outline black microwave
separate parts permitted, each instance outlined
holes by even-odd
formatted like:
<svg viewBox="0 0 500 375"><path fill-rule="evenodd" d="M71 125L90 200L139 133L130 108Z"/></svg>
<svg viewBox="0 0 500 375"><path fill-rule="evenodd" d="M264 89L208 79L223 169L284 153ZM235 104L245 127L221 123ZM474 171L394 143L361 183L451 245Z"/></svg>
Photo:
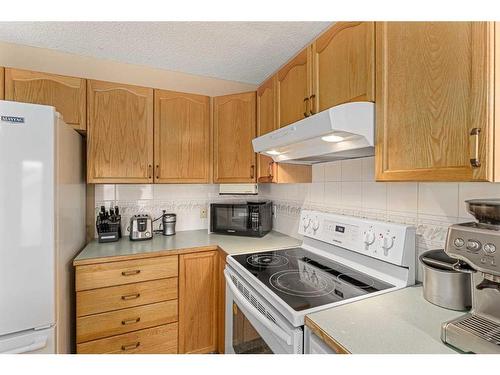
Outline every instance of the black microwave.
<svg viewBox="0 0 500 375"><path fill-rule="evenodd" d="M256 202L234 203L212 203L210 206L210 232L217 233L241 236L262 237L272 230L272 202L268 201L254 201Z"/></svg>

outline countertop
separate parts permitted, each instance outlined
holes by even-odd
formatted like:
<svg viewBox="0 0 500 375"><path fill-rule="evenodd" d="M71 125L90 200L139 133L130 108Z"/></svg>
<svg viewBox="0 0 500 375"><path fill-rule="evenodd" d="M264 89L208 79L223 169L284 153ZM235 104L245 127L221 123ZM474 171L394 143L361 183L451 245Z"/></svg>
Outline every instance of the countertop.
<svg viewBox="0 0 500 375"><path fill-rule="evenodd" d="M332 346L328 339L333 339L351 353L360 354L435 354L458 353L442 342L440 336L442 323L460 316L465 313L441 308L428 302L423 298L421 285L415 286L369 298L359 301L308 315L306 319L306 325L321 330L321 335L326 335L326 343Z"/></svg>
<svg viewBox="0 0 500 375"><path fill-rule="evenodd" d="M116 242L106 243L98 243L96 239L92 241L74 258L73 265L79 265L97 263L128 259L135 256L142 257L175 254L186 252L210 250L220 248L229 255L247 252L295 247L301 245L301 240L273 231L261 238L225 235L209 233L205 230L198 230L177 232L174 236L164 236L160 234L155 234L152 240L140 241L130 241L127 236Z"/></svg>

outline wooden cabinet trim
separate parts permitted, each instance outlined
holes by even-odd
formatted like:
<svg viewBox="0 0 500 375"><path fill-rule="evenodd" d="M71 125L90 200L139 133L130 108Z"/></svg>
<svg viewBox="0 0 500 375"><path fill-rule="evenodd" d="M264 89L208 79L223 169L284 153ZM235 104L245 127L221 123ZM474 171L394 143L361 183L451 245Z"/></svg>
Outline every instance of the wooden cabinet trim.
<svg viewBox="0 0 500 375"><path fill-rule="evenodd" d="M5 69L2 67L0 67L0 100L4 100L5 96L4 90L5 86Z"/></svg>

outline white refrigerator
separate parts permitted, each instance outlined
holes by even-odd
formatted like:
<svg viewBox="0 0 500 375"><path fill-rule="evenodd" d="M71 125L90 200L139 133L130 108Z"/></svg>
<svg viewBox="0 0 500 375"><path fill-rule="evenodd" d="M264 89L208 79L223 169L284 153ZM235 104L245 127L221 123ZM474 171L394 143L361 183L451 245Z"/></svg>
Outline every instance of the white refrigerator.
<svg viewBox="0 0 500 375"><path fill-rule="evenodd" d="M85 186L83 162L83 141L81 135L67 125L53 107L0 100L0 353L71 353L73 338L74 296L72 259L85 244Z"/></svg>

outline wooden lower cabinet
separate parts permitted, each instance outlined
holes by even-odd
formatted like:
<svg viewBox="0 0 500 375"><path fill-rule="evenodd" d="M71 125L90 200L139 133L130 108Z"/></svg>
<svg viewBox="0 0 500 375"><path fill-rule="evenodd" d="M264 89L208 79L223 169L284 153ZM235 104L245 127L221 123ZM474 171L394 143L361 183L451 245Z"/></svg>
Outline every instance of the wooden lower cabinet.
<svg viewBox="0 0 500 375"><path fill-rule="evenodd" d="M4 98L4 73L5 69L2 67L0 67L0 100L3 100Z"/></svg>
<svg viewBox="0 0 500 375"><path fill-rule="evenodd" d="M177 354L177 339L178 323L169 324L119 335L107 338L88 342L77 345L77 350L79 354L94 354L98 353L107 354Z"/></svg>
<svg viewBox="0 0 500 375"><path fill-rule="evenodd" d="M179 353L209 353L217 351L217 329L218 321L217 317L218 301L218 251L203 252L181 255L179 259Z"/></svg>

